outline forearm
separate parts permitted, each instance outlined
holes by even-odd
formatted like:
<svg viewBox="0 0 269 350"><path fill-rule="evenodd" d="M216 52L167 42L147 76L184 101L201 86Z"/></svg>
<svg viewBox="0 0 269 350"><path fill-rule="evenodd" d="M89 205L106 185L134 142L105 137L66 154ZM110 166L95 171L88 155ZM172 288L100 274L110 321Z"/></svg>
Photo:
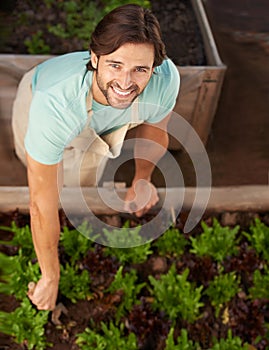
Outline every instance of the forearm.
<svg viewBox="0 0 269 350"><path fill-rule="evenodd" d="M134 181L138 179L144 179L150 181L152 173L156 165L165 153L167 149L169 140L168 135L165 131L161 130L155 130L155 134L152 130L145 135L145 130L139 129L136 135L137 139L135 145L134 153L135 163L135 170Z"/></svg>
<svg viewBox="0 0 269 350"><path fill-rule="evenodd" d="M44 165L37 162L27 155L28 169L28 180L30 195L30 205L31 227L34 246L42 274L42 277L48 280L57 279L59 278L58 246L60 231L59 217L58 212L59 192L61 188L62 178L62 164L48 165Z"/></svg>
<svg viewBox="0 0 269 350"><path fill-rule="evenodd" d="M60 231L60 227L58 213L58 208L56 203L47 202L41 204L35 201L33 201L30 206L31 222L31 227L34 245L36 253L40 267L42 275L46 280L55 280L59 279L60 270L59 266L58 253L58 246Z"/></svg>

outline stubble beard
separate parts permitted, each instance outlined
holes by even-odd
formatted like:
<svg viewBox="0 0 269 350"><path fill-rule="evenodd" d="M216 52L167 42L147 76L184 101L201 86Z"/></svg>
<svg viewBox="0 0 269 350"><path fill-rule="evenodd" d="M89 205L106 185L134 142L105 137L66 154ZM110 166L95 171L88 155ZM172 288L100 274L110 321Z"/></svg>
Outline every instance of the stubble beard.
<svg viewBox="0 0 269 350"><path fill-rule="evenodd" d="M98 87L106 99L107 102L111 107L119 109L124 109L128 108L137 97L140 93L140 91L139 87L135 84L131 85L126 91L131 91L130 100L127 97L126 99L122 98L118 98L113 90L113 87L117 88L121 90L120 86L114 81L113 80L104 85L98 73L98 71L96 71L96 82L98 86Z"/></svg>

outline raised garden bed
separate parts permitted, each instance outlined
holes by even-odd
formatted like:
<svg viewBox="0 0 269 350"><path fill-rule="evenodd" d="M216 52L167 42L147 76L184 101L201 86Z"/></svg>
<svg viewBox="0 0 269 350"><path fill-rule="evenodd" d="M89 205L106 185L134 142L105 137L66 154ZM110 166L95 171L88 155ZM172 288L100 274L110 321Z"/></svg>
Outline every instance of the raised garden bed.
<svg viewBox="0 0 269 350"><path fill-rule="evenodd" d="M18 278L19 266L23 266L19 288L13 285L12 295L2 295L1 310L15 316L9 324L9 316L1 314L8 331L24 324L25 329L21 331L18 345L5 335L1 339L0 348L17 350L33 348L39 342L35 349L51 349L45 342L52 342L52 349L101 349L100 341L108 341L107 349L177 349L234 349L242 349L245 342L247 349L267 350L268 344L268 291L268 219L269 201L268 186L244 186L246 187L213 188L207 207L207 213L203 218L206 224L199 225L189 233L181 233L195 198L196 188L186 188L182 213L177 219L174 229L150 244L141 247L141 254L136 250L129 251L130 256L126 259L126 251L109 249L87 240L75 232L69 233L70 228L65 215L61 214L63 235L59 251L63 268L63 275L72 282L67 288L62 281L58 302L63 304L61 314L38 312L24 299L28 282L38 278L38 268L34 257L28 229L22 228L29 223L28 210L28 187L0 188L1 225L10 225L12 220L23 229L12 229L23 236L28 243L20 239L11 247L6 243L2 245L1 265L7 268L12 260L8 273L14 282ZM191 121L205 144L220 91L225 68L218 56L210 31L202 14L202 25L208 48L204 66L179 67L183 82L177 105L181 110L175 110ZM8 80L7 89L3 89L2 100L5 119L9 120L12 101L19 77L31 64L44 60L45 56L32 56L33 62L28 61L29 56L3 55ZM92 196L94 189L89 189L89 199L93 198L96 211L101 219L113 225L122 226L126 218L116 215ZM183 301L179 303L180 291L173 288L181 283L184 287L184 296L194 296L186 300L190 303L197 301L191 307L193 314L182 311ZM75 256L64 243L68 235L72 237L72 246L77 247ZM94 333L88 333L81 338L80 345L76 343L78 333L84 332L87 325ZM10 240L15 233L1 229L1 239ZM222 242L210 251L198 252L199 247L209 249L218 238ZM165 279L178 281L172 284L171 300L168 296L169 287ZM25 256L15 268L12 264L18 260L22 248ZM74 199L73 189L65 189L63 194ZM201 1L194 1L194 6L199 7L198 12L203 13ZM229 225L229 229L219 227L212 217L217 218L223 227ZM130 288L128 278L135 280L134 289ZM152 213L140 221L144 223L152 218ZM165 299L157 290L165 287ZM168 189L158 189L162 198ZM214 280L224 284L219 290ZM173 206L177 206L178 198L174 197ZM229 300L225 299L227 291L231 292ZM131 227L138 224L136 220L130 222ZM229 248L223 256L220 250ZM214 225L212 235L206 236ZM207 236L206 245L200 244ZM263 226L259 221L255 222L255 217L267 226ZM163 281L162 287L155 281ZM128 292L132 290L133 294L128 298ZM107 326L100 326L103 320ZM238 223L241 229L235 228ZM142 256L140 261L134 260ZM200 125L204 131L199 131ZM63 229L67 224L69 229ZM126 282L127 288L122 288ZM83 341L87 338L89 343Z"/></svg>
<svg viewBox="0 0 269 350"><path fill-rule="evenodd" d="M220 95L226 67L220 59L207 17L201 0L183 1L179 4L174 0L167 1L152 1L152 9L160 21L168 54L178 67L181 75L181 88L174 111L188 121L197 133L204 144L206 144ZM20 11L25 11L25 17L29 17L33 21L26 25L22 25L15 29L15 33L7 44L7 49L0 57L0 70L7 89L1 92L0 101L3 106L1 113L6 118L10 117L12 104L16 91L18 81L23 73L34 65L48 58L48 55L25 55L26 47L22 43L36 34L39 29L48 36L48 41L51 47L50 53L55 54L82 49L74 38L63 39L60 41L52 38L52 34L46 32L46 26L42 22L42 15L39 8L39 21L35 19L27 5L22 2L18 2L20 6L15 14L19 16ZM170 149L181 149L180 143L171 136ZM49 18L54 18L56 13L50 13L44 4L43 13ZM33 46L35 39L31 39ZM59 12L59 16L64 15Z"/></svg>
<svg viewBox="0 0 269 350"><path fill-rule="evenodd" d="M0 215L1 224L12 228L1 228L1 258L6 284L0 284L0 290L5 292L2 298L0 318L3 322L0 329L17 337L17 344L10 336L2 335L0 349L55 349L77 350L100 349L150 349L154 350L209 349L237 350L244 349L269 349L269 303L268 295L269 271L268 262L269 214L237 212L235 221L229 227L225 223L228 213L203 216L203 222L190 233L182 234L185 217L181 214L174 225L159 238L148 244L130 249L117 249L99 245L90 241L70 227L67 218L61 213L62 232L59 253L62 266L62 275L58 300L60 304L56 312L37 311L25 296L29 282L38 279L39 272L34 255L29 228L25 225L29 224L29 216L17 211ZM120 227L125 223L125 219L118 216L101 216L100 219ZM129 227L137 226L137 222L129 221ZM117 234L117 227L106 236ZM141 224L150 219L149 215L141 220Z"/></svg>

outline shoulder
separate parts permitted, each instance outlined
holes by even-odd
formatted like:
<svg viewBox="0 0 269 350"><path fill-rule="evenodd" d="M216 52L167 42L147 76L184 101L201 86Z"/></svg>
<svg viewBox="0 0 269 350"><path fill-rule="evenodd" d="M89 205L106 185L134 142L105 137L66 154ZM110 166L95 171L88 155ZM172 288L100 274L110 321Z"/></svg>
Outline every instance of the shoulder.
<svg viewBox="0 0 269 350"><path fill-rule="evenodd" d="M63 54L64 55L53 56L48 59L40 64L39 65L40 69L57 66L64 64L70 65L70 68L74 63L79 64L77 63L85 61L84 63L86 64L90 57L90 55L88 51L77 51L79 52L74 52Z"/></svg>
<svg viewBox="0 0 269 350"><path fill-rule="evenodd" d="M32 83L33 87L33 91L38 90L45 90L53 86L62 84L67 85L66 83L72 83L77 84L77 80L82 82L86 72L86 65L90 57L88 51L84 51L80 52L76 52L63 55L56 56L49 59L38 65L36 68Z"/></svg>
<svg viewBox="0 0 269 350"><path fill-rule="evenodd" d="M160 66L155 67L154 72L148 84L143 93L143 99L145 102L148 101L163 103L166 99L170 99L171 96L174 100L179 92L180 80L179 71L175 64L173 63L171 59L167 58Z"/></svg>
<svg viewBox="0 0 269 350"><path fill-rule="evenodd" d="M180 84L180 78L179 71L177 67L171 59L167 58L163 62L160 66L157 66L154 70L153 79L164 81L167 85L168 82L173 82L174 87L175 86Z"/></svg>

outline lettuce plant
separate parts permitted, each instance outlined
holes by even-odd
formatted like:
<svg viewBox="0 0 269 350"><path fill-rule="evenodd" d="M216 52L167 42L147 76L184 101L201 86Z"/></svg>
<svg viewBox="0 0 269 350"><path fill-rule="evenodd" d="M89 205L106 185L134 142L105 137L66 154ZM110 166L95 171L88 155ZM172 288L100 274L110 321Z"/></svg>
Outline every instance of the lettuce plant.
<svg viewBox="0 0 269 350"><path fill-rule="evenodd" d="M178 317L189 322L192 323L199 317L199 309L204 305L200 300L203 286L196 288L187 280L189 272L187 268L180 276L177 272L174 263L166 275L162 275L159 281L152 276L149 276L149 280L153 288L149 290L154 297L153 306L154 309L159 309L165 311L170 319L175 322Z"/></svg>
<svg viewBox="0 0 269 350"><path fill-rule="evenodd" d="M144 243L143 239L139 233L141 229L140 226L130 229L127 221L124 226L120 229L115 229L111 231L104 229L103 231L106 238L108 247L105 248L105 254L115 256L121 264L130 263L141 263L145 262L150 254L152 254L151 243ZM113 248L116 247L128 247L132 243L132 247L128 248Z"/></svg>
<svg viewBox="0 0 269 350"><path fill-rule="evenodd" d="M15 222L12 222L10 227L6 226L0 226L0 230L11 232L14 234L12 239L8 241L0 241L0 245L1 244L13 246L20 247L22 251L22 255L23 255L28 258L28 260L34 259L36 255L35 253L33 244L31 231L29 225L27 225L23 227L18 227Z"/></svg>
<svg viewBox="0 0 269 350"><path fill-rule="evenodd" d="M61 264L61 273L59 285L59 289L62 294L66 297L70 299L74 304L77 300L84 299L90 297L90 279L89 274L87 270L79 271L77 266L71 266L67 263L64 268Z"/></svg>
<svg viewBox="0 0 269 350"><path fill-rule="evenodd" d="M188 333L186 329L182 329L181 331L181 335L178 337L177 338L177 344L175 344L174 339L174 327L171 327L168 336L166 340L166 346L164 350L199 350L201 349L197 343L192 341L188 339Z"/></svg>
<svg viewBox="0 0 269 350"><path fill-rule="evenodd" d="M77 339L76 342L79 346L81 350L87 350L91 349L100 350L113 350L117 349L126 350L138 350L137 344L136 337L134 333L130 333L126 336L124 333L124 325L122 322L117 328L111 321L108 326L102 322L101 325L101 332L98 333L90 328L86 328L84 332L77 335Z"/></svg>
<svg viewBox="0 0 269 350"><path fill-rule="evenodd" d="M255 270L253 276L253 287L251 287L249 291L250 293L251 299L259 299L257 298L264 299L268 299L269 301L269 268L265 266L263 275L260 270Z"/></svg>
<svg viewBox="0 0 269 350"><path fill-rule="evenodd" d="M262 258L269 262L269 227L262 223L260 219L256 218L254 222L250 227L249 230L251 232L245 232L243 233L256 251L256 252L262 256Z"/></svg>
<svg viewBox="0 0 269 350"><path fill-rule="evenodd" d="M236 236L241 226L236 226L232 229L228 227L222 227L218 221L214 218L212 227L207 226L204 222L200 223L203 229L203 233L196 238L190 237L192 244L192 249L189 251L200 256L204 256L206 255L211 257L217 261L222 262L226 257L237 253L237 249L236 245L237 243Z"/></svg>
<svg viewBox="0 0 269 350"><path fill-rule="evenodd" d="M107 292L113 293L120 290L124 293L120 304L117 308L116 315L116 323L118 323L121 317L125 315L126 311L130 311L133 306L139 302L137 299L137 295L140 291L146 284L144 283L136 284L137 278L136 271L132 269L129 273L125 273L123 277L123 265L118 270L113 281L107 290Z"/></svg>
<svg viewBox="0 0 269 350"><path fill-rule="evenodd" d="M61 233L60 238L60 243L63 247L66 254L70 257L70 261L73 266L79 259L83 258L92 247L93 242L88 238L92 232L91 227L88 227L88 223L86 221L78 227L78 230L72 229L71 231L68 227L64 227Z"/></svg>
<svg viewBox="0 0 269 350"><path fill-rule="evenodd" d="M239 282L236 276L235 272L225 274L221 274L215 277L213 281L211 281L209 286L204 293L209 296L211 303L215 308L216 317L218 317L220 311L224 304L230 301L240 290L239 286Z"/></svg>
<svg viewBox="0 0 269 350"><path fill-rule="evenodd" d="M187 241L179 230L173 227L171 227L161 236L155 241L153 245L158 248L158 253L162 256L169 256L178 257L182 254L183 254L186 244L187 246Z"/></svg>
<svg viewBox="0 0 269 350"><path fill-rule="evenodd" d="M247 350L252 348L247 344L242 344L242 340L238 337L233 337L231 329L229 329L228 332L227 339L221 338L219 342L215 340L214 339L214 344L212 348L209 350Z"/></svg>
<svg viewBox="0 0 269 350"><path fill-rule="evenodd" d="M51 344L47 343L45 335L45 325L47 324L48 320L49 311L37 311L31 304L28 298L25 297L22 301L20 307L16 308L13 312L9 313L0 311L0 332L13 336L15 342L24 346L28 349L43 350L47 349Z"/></svg>
<svg viewBox="0 0 269 350"><path fill-rule="evenodd" d="M14 295L18 299L23 299L27 293L28 287L28 283L32 281L37 282L41 276L38 263L33 263L27 259L29 258L23 254L23 250L24 249L20 248L17 255L13 256L7 256L1 253L0 252L1 273L0 292L5 294Z"/></svg>

